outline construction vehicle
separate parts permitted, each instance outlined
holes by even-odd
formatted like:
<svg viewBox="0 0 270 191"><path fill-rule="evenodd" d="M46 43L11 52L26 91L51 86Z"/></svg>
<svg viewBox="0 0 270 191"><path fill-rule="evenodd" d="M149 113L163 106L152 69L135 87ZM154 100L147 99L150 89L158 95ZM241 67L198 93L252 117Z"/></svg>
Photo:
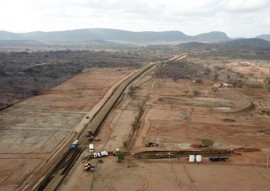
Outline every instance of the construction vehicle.
<svg viewBox="0 0 270 191"><path fill-rule="evenodd" d="M78 145L78 140L75 140L71 145L71 149L76 149Z"/></svg>
<svg viewBox="0 0 270 191"><path fill-rule="evenodd" d="M94 135L93 134L91 130L88 130L86 136L86 137L90 137Z"/></svg>
<svg viewBox="0 0 270 191"><path fill-rule="evenodd" d="M95 139L94 136L93 132L90 130L88 130L86 135L85 135L91 143L91 141L100 141L100 139Z"/></svg>
<svg viewBox="0 0 270 191"><path fill-rule="evenodd" d="M145 143L145 146L148 147L157 147L158 145L158 144L152 141L149 141Z"/></svg>
<svg viewBox="0 0 270 191"><path fill-rule="evenodd" d="M94 165L90 162L88 162L88 163L84 165L84 169L87 171L94 172L95 170L95 169Z"/></svg>

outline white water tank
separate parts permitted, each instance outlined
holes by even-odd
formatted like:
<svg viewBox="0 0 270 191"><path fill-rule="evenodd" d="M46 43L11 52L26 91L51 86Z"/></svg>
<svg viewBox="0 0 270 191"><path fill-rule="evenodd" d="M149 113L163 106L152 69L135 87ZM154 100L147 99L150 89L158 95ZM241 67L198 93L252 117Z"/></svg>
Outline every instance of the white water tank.
<svg viewBox="0 0 270 191"><path fill-rule="evenodd" d="M195 160L195 156L193 155L189 155L189 162L194 162Z"/></svg>
<svg viewBox="0 0 270 191"><path fill-rule="evenodd" d="M196 162L202 162L202 156L200 155L196 155Z"/></svg>

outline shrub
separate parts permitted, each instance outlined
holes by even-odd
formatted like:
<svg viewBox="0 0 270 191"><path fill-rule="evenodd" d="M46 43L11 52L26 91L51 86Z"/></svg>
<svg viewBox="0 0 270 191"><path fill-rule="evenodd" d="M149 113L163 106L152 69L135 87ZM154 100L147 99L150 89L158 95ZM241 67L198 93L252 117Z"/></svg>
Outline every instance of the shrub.
<svg viewBox="0 0 270 191"><path fill-rule="evenodd" d="M247 84L245 85L249 88L261 89L264 87L262 85L256 84Z"/></svg>
<svg viewBox="0 0 270 191"><path fill-rule="evenodd" d="M122 162L124 160L125 156L123 152L121 151L117 151L116 154L118 158L117 162Z"/></svg>
<svg viewBox="0 0 270 191"><path fill-rule="evenodd" d="M213 146L214 142L210 139L202 139L201 141L203 146L206 147L208 147Z"/></svg>
<svg viewBox="0 0 270 191"><path fill-rule="evenodd" d="M130 86L129 89L128 93L131 97L132 96L135 94L136 87L132 86Z"/></svg>
<svg viewBox="0 0 270 191"><path fill-rule="evenodd" d="M123 146L126 148L127 148L129 144L127 140L123 142Z"/></svg>
<svg viewBox="0 0 270 191"><path fill-rule="evenodd" d="M270 85L270 77L266 77L264 81L265 81L266 84Z"/></svg>
<svg viewBox="0 0 270 191"><path fill-rule="evenodd" d="M262 109L258 112L262 115L266 115L270 116L270 108L263 108L265 109Z"/></svg>
<svg viewBox="0 0 270 191"><path fill-rule="evenodd" d="M218 92L219 90L219 88L217 87L211 87L211 90L214 92Z"/></svg>
<svg viewBox="0 0 270 191"><path fill-rule="evenodd" d="M200 92L196 90L194 92L193 90L193 95L196 96L200 95Z"/></svg>

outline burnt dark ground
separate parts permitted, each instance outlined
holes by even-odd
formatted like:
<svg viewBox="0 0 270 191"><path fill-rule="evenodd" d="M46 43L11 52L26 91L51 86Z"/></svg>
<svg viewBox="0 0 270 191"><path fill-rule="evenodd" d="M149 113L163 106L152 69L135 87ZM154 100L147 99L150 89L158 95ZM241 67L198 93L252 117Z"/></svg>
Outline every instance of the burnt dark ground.
<svg viewBox="0 0 270 191"><path fill-rule="evenodd" d="M52 88L76 75L81 72L86 68L99 67L126 67L139 68L143 63L155 60L156 58L165 57L165 56L156 51L148 51L137 49L139 50L123 51L125 50L105 51L81 50L70 50L48 51L40 51L32 52L28 51L16 52L0 52L0 108L2 109L18 101L28 97L40 94Z"/></svg>

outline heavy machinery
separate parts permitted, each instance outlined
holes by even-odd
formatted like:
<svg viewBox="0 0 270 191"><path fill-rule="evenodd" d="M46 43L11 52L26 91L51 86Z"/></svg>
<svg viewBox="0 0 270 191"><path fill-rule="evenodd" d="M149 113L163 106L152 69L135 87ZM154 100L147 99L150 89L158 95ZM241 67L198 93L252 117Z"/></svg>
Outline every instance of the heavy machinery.
<svg viewBox="0 0 270 191"><path fill-rule="evenodd" d="M152 141L147 141L145 144L146 147L157 147L158 145L158 144Z"/></svg>
<svg viewBox="0 0 270 191"><path fill-rule="evenodd" d="M94 165L90 162L88 162L88 163L84 165L84 169L87 171L94 172L95 170L95 169Z"/></svg>

